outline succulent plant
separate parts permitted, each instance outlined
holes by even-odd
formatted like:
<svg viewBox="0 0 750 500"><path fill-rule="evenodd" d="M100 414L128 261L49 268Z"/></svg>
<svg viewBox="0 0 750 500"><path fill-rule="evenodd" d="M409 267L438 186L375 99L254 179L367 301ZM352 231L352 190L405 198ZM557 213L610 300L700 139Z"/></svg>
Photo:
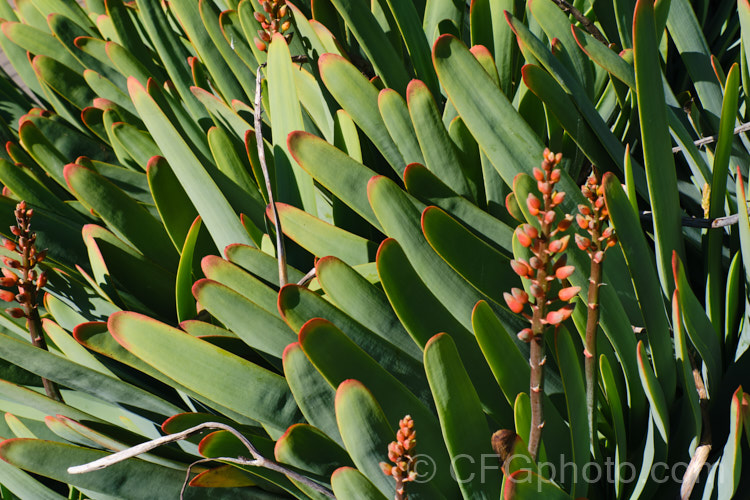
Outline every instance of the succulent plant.
<svg viewBox="0 0 750 500"><path fill-rule="evenodd" d="M32 237L7 230L33 209L34 247L49 249L30 277L5 270L2 295L32 308L0 312L0 437L0 495L4 498L395 498L655 498L732 498L744 488L742 453L748 450L747 406L750 231L743 177L748 174L746 38L750 3L698 0L591 2L476 0L374 0L257 1L253 0L86 0L85 5L55 0L0 1L0 46L25 86L0 74L0 184L0 232L10 242L0 250L9 268ZM78 475L68 469L99 460L112 465ZM30 341L32 323L42 328L47 350ZM407 440L410 460L404 458L390 443ZM42 390L43 380L60 388L59 399ZM408 435L411 421L420 434L415 451Z"/></svg>

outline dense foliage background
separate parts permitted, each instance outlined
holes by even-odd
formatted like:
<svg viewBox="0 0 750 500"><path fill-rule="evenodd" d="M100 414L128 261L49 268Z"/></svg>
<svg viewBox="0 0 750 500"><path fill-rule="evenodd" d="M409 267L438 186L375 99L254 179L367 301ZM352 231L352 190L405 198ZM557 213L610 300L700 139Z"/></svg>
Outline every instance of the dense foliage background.
<svg viewBox="0 0 750 500"><path fill-rule="evenodd" d="M748 176L747 98L750 79L744 41L750 33L748 1L553 0L292 0L87 0L83 8L67 0L0 0L0 46L25 85L0 76L0 229L7 238L2 298L18 303L0 315L0 437L1 498L177 498L190 464L209 457L193 467L185 498L399 498L401 485L410 499L427 498L731 498L744 487L742 456L748 449L748 381L750 233L743 177ZM276 470L240 463L251 451L229 429L207 431L95 472L71 475L66 469L207 421L225 424L242 434ZM407 414L412 416L417 448L401 450L414 460L404 484L382 473L391 442L406 440ZM525 332L528 295L542 303L554 296L572 304ZM586 249L586 217L588 199L597 210L606 259ZM529 282L534 257L564 253L568 262L546 260L556 279ZM559 174L537 173L546 147L559 154ZM551 247L546 212L571 238ZM528 448L542 405L545 419L539 450ZM540 218L532 200L552 200ZM17 227L29 217L36 241ZM593 192L580 191L593 171Z"/></svg>

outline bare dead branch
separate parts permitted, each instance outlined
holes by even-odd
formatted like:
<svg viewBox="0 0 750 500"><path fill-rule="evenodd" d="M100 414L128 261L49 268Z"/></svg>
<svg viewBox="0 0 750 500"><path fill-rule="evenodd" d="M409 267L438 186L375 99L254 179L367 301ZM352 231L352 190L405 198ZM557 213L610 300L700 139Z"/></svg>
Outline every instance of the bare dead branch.
<svg viewBox="0 0 750 500"><path fill-rule="evenodd" d="M571 4L565 0L552 0L564 13L572 15L592 36L605 45L609 45L608 42L600 31L591 20L590 20Z"/></svg>
<svg viewBox="0 0 750 500"><path fill-rule="evenodd" d="M243 435L231 426L217 422L206 422L181 432L160 437L110 455L89 463L68 468L67 472L71 474L80 474L100 470L154 449L162 445L185 439L205 429L218 429L228 431L241 441L253 458L252 460L241 457L225 457L209 459L202 459L195 462L188 468L188 477L191 466L211 460L216 461L225 461L239 465L260 467L279 472L286 475L290 478L301 483L330 498L335 498L332 492L311 479L262 456L254 445Z"/></svg>
<svg viewBox="0 0 750 500"><path fill-rule="evenodd" d="M694 145L698 146L698 147L715 142L718 138L717 134L711 136L694 141ZM750 123L744 123L734 129L734 135L745 132L750 130ZM672 148L672 152L676 153L681 151L683 147L677 146Z"/></svg>
<svg viewBox="0 0 750 500"><path fill-rule="evenodd" d="M314 267L297 283L300 287L301 286L307 287L310 282L316 277L316 268Z"/></svg>
<svg viewBox="0 0 750 500"><path fill-rule="evenodd" d="M273 216L276 229L276 244L279 273L279 286L282 287L288 283L288 277L286 263L286 255L281 224L276 205L273 196L273 192L266 162L264 146L261 125L262 101L261 97L262 91L262 69L267 65L264 63L258 66L256 77L256 83L254 107L254 124L258 156L266 187L269 203Z"/></svg>

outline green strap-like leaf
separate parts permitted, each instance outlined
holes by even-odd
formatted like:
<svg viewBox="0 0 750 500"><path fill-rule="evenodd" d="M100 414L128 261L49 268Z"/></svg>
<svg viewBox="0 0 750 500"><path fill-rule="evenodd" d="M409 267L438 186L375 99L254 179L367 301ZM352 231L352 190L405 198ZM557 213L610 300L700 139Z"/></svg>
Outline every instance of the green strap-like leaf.
<svg viewBox="0 0 750 500"><path fill-rule="evenodd" d="M456 346L449 335L443 333L435 336L427 343L424 353L425 369L438 412L443 436L452 459L454 470L464 498L494 498L500 485L499 476L493 474L485 476L481 474L484 464L475 457L481 457L490 452L490 431L479 400L457 351Z"/></svg>
<svg viewBox="0 0 750 500"><path fill-rule="evenodd" d="M403 95L410 77L405 69L401 58L383 32L377 21L374 17L366 1L362 0L332 0L332 2L358 41L374 67L376 74L380 76L388 87L392 88Z"/></svg>
<svg viewBox="0 0 750 500"><path fill-rule="evenodd" d="M377 228L381 227L366 198L367 184L376 173L350 157L337 148L332 146L323 140L309 133L298 131L290 134L288 138L289 150L297 162L317 181L331 191L342 201Z"/></svg>
<svg viewBox="0 0 750 500"><path fill-rule="evenodd" d="M316 318L329 321L346 334L347 339L374 359L382 367L402 381L415 395L428 405L431 400L426 380L422 374L421 360L417 360L404 353L401 348L372 332L312 291L297 285L286 285L279 293L279 308L285 321L298 333L309 320Z"/></svg>
<svg viewBox="0 0 750 500"><path fill-rule="evenodd" d="M286 204L277 203L277 209L284 234L317 257L334 256L353 266L370 262L374 260L377 247L375 243L355 234L323 221L305 211ZM274 220L269 206L267 210L269 219Z"/></svg>
<svg viewBox="0 0 750 500"><path fill-rule="evenodd" d="M513 286L520 286L520 281L510 266L510 259L482 241L444 211L436 207L427 207L422 214L422 226L425 237L435 251L457 272L479 290L489 297L499 297Z"/></svg>
<svg viewBox="0 0 750 500"><path fill-rule="evenodd" d="M325 54L319 58L319 66L321 77L329 92L357 124L383 155L394 170L401 175L405 166L404 160L392 139L378 109L378 89L352 64L342 57L334 54ZM406 82L404 82L402 92L406 90Z"/></svg>
<svg viewBox="0 0 750 500"><path fill-rule="evenodd" d="M471 194L469 186L463 173L455 146L443 124L435 100L425 84L418 80L412 80L407 89L407 100L409 111L425 161L425 166L460 195L471 199Z"/></svg>
<svg viewBox="0 0 750 500"><path fill-rule="evenodd" d="M648 245L638 218L634 211L618 180L614 175L607 173L603 179L604 195L611 221L618 235L618 239L628 265L645 323L656 373L668 402L671 403L674 399L676 383L668 317L653 261L653 254Z"/></svg>
<svg viewBox="0 0 750 500"><path fill-rule="evenodd" d="M156 103L146 91L133 77L128 80L131 98L156 142L174 169L174 173L190 199L197 205L196 207L219 250L233 243L251 244L251 240L234 212L200 162Z"/></svg>
<svg viewBox="0 0 750 500"><path fill-rule="evenodd" d="M673 250L684 260L684 252L675 166L671 150L664 95L662 84L662 71L658 56L653 4L644 0L639 0L636 5L634 21L634 50L636 85L644 155L644 160L653 216L653 222L657 259L657 267L663 291L669 296L673 289L673 282L669 273Z"/></svg>
<svg viewBox="0 0 750 500"><path fill-rule="evenodd" d="M387 498L358 470L351 467L343 467L335 470L331 477L331 483L334 493L339 500L384 500Z"/></svg>
<svg viewBox="0 0 750 500"><path fill-rule="evenodd" d="M328 297L340 308L352 317L357 318L365 326L400 348L416 359L421 359L422 355L420 347L411 339L391 307L386 296L377 286L372 284L364 277L358 273L354 269L338 258L329 256L320 259L316 264L316 274L322 288Z"/></svg>
<svg viewBox="0 0 750 500"><path fill-rule="evenodd" d="M287 384L283 378L217 347L186 334L165 324L135 313L117 313L109 317L108 327L117 341L129 351L172 379L176 380L212 401L268 425L283 428L299 421L301 416ZM232 385L218 387L213 383L214 377L228 377L243 381L243 391L236 391ZM180 346L179 352L174 349L176 345Z"/></svg>

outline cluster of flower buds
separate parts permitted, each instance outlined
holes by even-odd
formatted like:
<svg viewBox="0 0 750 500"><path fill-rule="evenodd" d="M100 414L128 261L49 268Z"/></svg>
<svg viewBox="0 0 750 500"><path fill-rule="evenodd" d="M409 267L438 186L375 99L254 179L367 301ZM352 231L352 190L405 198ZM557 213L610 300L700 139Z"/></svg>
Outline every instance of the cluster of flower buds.
<svg viewBox="0 0 750 500"><path fill-rule="evenodd" d="M388 476L392 476L396 480L397 488L397 494L403 495L403 484L410 481L414 481L417 477L417 473L414 467L414 452L416 445L416 432L414 428L414 422L411 416L407 415L399 421L399 429L397 432L397 440L389 444L388 449L388 457L392 464L382 462L379 464L384 473Z"/></svg>
<svg viewBox="0 0 750 500"><path fill-rule="evenodd" d="M582 187L582 192L589 202L588 206L584 203L578 206L579 213L576 217L577 224L589 233L591 238L576 234L575 239L577 246L582 250L586 251L594 262L599 263L603 261L606 249L615 245L617 241L613 228L609 226L602 229L607 223L609 216L605 203L602 187L595 172L593 172Z"/></svg>
<svg viewBox="0 0 750 500"><path fill-rule="evenodd" d="M539 220L539 228L529 224L520 225L515 234L520 244L530 250L532 255L528 261L523 259L511 260L511 267L522 278L530 281L529 288L530 294L518 288L513 288L510 293L504 293L505 302L512 311L525 317L534 327L534 318L538 316L541 325L557 325L569 318L572 313L574 305L569 303L580 291L580 287L567 287L560 289L556 297L550 297L551 284L555 280L565 281L575 270L574 266L567 264L566 250L570 239L570 235L561 236L571 225L573 218L569 215L559 220L554 209L565 200L565 192L555 190L555 185L560 181L560 172L558 168L562 155L553 153L545 149L541 168L535 168L533 172L542 200L532 193L527 196L526 204L530 214ZM530 328L524 328L518 335L522 341L530 342L537 333ZM558 299L563 303L561 307L550 308ZM525 313L526 305L530 307L532 314Z"/></svg>
<svg viewBox="0 0 750 500"><path fill-rule="evenodd" d="M47 283L46 272L39 273L34 269L36 265L44 260L46 256L47 250L37 251L35 243L37 235L30 230L30 221L33 215L33 209L27 209L26 202L22 201L15 208L16 225L10 227L11 233L17 237L17 243L7 239L3 239L3 245L7 250L19 254L20 260L7 257L3 257L4 266L0 280L0 286L7 288L17 288L17 294L10 290L0 290L0 299L7 302L16 302L25 308L17 307L5 310L10 316L17 318L28 317L29 313L37 307L37 294Z"/></svg>
<svg viewBox="0 0 750 500"><path fill-rule="evenodd" d="M254 43L259 50L265 52L274 34L279 33L283 34L291 27L291 20L283 21L289 11L286 0L258 0L266 14L255 12L254 17L261 24L261 28L257 33L259 38L254 38ZM288 33L284 36L288 44L291 41L292 33Z"/></svg>

